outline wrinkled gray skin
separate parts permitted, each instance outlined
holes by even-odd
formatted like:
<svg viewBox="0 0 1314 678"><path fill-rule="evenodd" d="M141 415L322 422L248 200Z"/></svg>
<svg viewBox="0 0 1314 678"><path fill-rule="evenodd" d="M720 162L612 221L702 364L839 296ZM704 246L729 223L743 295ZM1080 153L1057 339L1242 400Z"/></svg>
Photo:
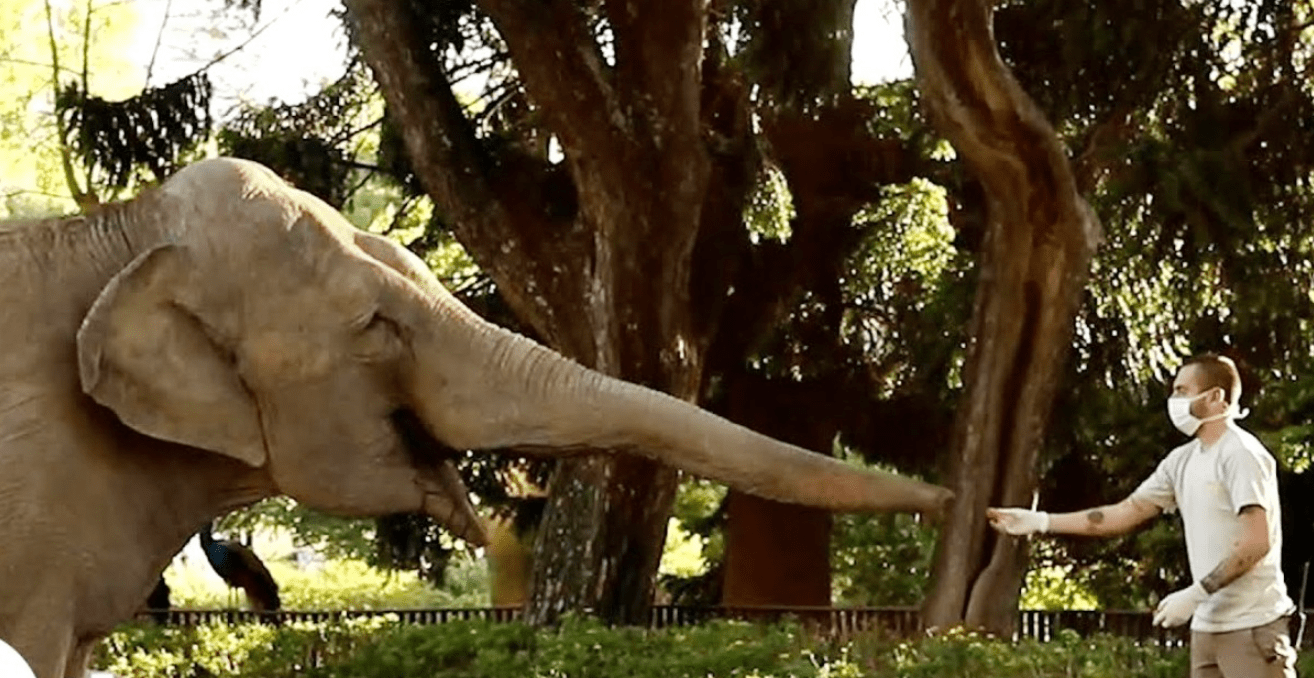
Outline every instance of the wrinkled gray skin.
<svg viewBox="0 0 1314 678"><path fill-rule="evenodd" d="M428 435L454 449L511 448L554 455L585 447L626 449L760 496L843 511L900 510L940 513L949 499L948 490L895 476L865 472L751 432L676 399L587 370L530 341L486 323L454 299L415 256L385 240L356 230L331 208L253 163L222 158L195 164L139 198L86 218L0 223L0 613L0 635L28 659L38 678L82 675L92 643L138 609L171 556L210 518L281 493L328 512L362 516L422 510L464 538L482 543L483 532L452 464L403 442L391 415L402 409L414 413Z"/></svg>

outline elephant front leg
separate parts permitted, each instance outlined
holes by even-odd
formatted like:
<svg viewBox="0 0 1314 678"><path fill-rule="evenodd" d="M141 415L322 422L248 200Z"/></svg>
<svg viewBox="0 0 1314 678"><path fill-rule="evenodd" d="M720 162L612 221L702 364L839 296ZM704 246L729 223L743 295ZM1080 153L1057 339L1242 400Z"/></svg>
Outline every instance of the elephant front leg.
<svg viewBox="0 0 1314 678"><path fill-rule="evenodd" d="M72 637L72 624L66 616L42 616L24 618L15 630L6 634L6 641L21 655L33 672L36 678L64 678L74 644Z"/></svg>
<svg viewBox="0 0 1314 678"><path fill-rule="evenodd" d="M68 656L64 674L66 678L86 678L89 673L90 663L98 638L94 638L77 641Z"/></svg>

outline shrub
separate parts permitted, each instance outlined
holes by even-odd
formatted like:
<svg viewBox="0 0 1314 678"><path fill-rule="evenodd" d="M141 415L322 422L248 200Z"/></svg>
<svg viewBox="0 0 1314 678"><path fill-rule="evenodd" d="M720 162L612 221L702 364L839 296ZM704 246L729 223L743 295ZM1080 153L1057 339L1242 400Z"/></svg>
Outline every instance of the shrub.
<svg viewBox="0 0 1314 678"><path fill-rule="evenodd" d="M421 579L413 572L389 572L372 567L360 560L331 560L308 573L285 561L273 560L266 563L274 578L279 584L283 607L292 610L390 609L487 606L490 602L487 571L484 561L458 557L449 566L446 586L436 588ZM228 607L233 594L217 579L194 568L172 568L165 574L171 589L172 602L177 607L211 609ZM242 598L239 606L246 606Z"/></svg>
<svg viewBox="0 0 1314 678"><path fill-rule="evenodd" d="M957 630L944 635L889 645L859 650L870 675L910 678L989 676L993 678L1031 678L1035 676L1050 678L1179 678L1189 673L1187 651L1181 648L1171 649L1139 644L1130 639L1110 636L1083 638L1071 630L1062 630L1054 640L1044 643L1032 640L1009 642L966 631Z"/></svg>
<svg viewBox="0 0 1314 678"><path fill-rule="evenodd" d="M866 635L841 643L814 637L796 624L758 625L728 621L658 631L636 628L608 628L593 620L569 618L556 628L536 630L522 624L475 621L411 627L386 618L317 624L210 626L195 629L130 626L116 631L100 648L97 665L123 678L454 678L858 678L864 676L887 678L1035 678L1166 678L1187 675L1187 653L1183 648L1165 649L1114 637L1083 638L1067 630L1050 642L1006 642L962 630L907 642ZM1314 669L1314 656L1302 662L1302 672Z"/></svg>

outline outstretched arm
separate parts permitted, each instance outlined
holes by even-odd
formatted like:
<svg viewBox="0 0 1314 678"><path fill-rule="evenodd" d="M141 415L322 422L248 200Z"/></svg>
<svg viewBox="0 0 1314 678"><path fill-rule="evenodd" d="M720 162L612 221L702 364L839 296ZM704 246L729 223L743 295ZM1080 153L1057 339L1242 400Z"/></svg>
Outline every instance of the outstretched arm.
<svg viewBox="0 0 1314 678"><path fill-rule="evenodd" d="M1002 532L1015 535L1049 532L1091 536L1111 536L1126 533L1160 513L1160 507L1145 499L1132 496L1116 504L1102 506L1078 512L1051 514L1023 509L989 508L986 513L991 526Z"/></svg>
<svg viewBox="0 0 1314 678"><path fill-rule="evenodd" d="M1159 515L1161 510L1158 506L1142 498L1131 496L1118 503L1094 508L1084 511L1051 515L1050 530L1059 533L1106 537L1128 533L1147 521Z"/></svg>

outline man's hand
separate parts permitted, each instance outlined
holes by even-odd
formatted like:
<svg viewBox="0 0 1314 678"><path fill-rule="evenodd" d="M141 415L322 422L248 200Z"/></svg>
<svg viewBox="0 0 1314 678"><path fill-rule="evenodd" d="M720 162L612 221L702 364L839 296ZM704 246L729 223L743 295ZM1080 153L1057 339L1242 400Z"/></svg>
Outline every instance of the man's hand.
<svg viewBox="0 0 1314 678"><path fill-rule="evenodd" d="M1175 592L1162 599L1156 608L1153 620L1154 625L1167 628L1181 625L1191 618L1198 606L1207 599L1210 595L1198 581L1189 587Z"/></svg>
<svg viewBox="0 0 1314 678"><path fill-rule="evenodd" d="M986 514L991 526L997 530L1012 535L1027 535L1048 531L1050 520L1049 514L1045 512L1016 508L988 508Z"/></svg>

